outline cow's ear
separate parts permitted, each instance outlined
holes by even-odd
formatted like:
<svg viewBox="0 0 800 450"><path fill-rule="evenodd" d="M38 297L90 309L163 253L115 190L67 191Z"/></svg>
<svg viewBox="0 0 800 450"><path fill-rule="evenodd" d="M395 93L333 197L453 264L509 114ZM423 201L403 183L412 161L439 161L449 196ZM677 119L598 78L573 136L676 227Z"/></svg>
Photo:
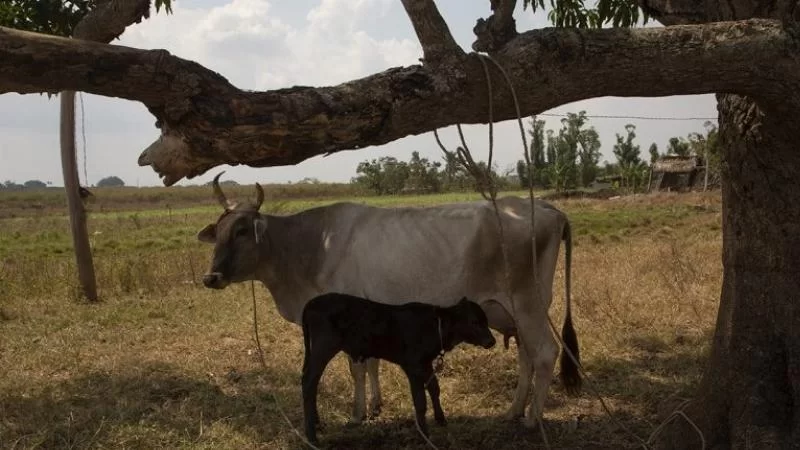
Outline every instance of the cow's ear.
<svg viewBox="0 0 800 450"><path fill-rule="evenodd" d="M215 224L209 224L197 233L197 237L199 241L207 243L216 243L216 228Z"/></svg>
<svg viewBox="0 0 800 450"><path fill-rule="evenodd" d="M259 243L263 240L266 234L267 226L267 219L263 217L260 217L254 220L254 230L256 242Z"/></svg>

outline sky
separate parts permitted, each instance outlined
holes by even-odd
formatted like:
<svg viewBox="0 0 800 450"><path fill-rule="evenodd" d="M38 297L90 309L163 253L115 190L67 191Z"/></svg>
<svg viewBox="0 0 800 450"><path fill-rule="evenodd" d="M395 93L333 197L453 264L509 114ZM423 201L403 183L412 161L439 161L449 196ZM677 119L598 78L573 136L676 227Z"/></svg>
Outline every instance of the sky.
<svg viewBox="0 0 800 450"><path fill-rule="evenodd" d="M297 85L318 86L334 85L398 66L416 64L423 53L399 0L173 0L173 14L153 13L150 19L129 27L115 44L144 49L164 49L181 58L192 60L220 73L236 86L247 90L267 90ZM82 184L94 185L99 179L113 174L133 186L163 185L152 168L137 166L138 155L160 135L153 116L140 103L82 93L76 100L78 165ZM634 123L643 156L654 141L662 152L669 138L704 131L705 117L716 123L716 102L713 95L649 98L602 97L563 105L544 113L562 116L567 112L585 110L601 139L602 160L613 161L612 145L627 123ZM21 183L32 178L63 186L59 152L59 103L57 97L34 94L0 94L0 181L10 180ZM413 150L433 160L441 160L441 153L431 132L382 145L308 159L296 165L265 168L221 165L193 179L179 181L178 185L204 184L221 170L227 170L222 179L233 179L240 183L274 183L295 182L307 177L333 182L345 182L355 175L355 167L363 160L389 156L408 161ZM437 0L437 4L458 44L470 52L476 19L490 16L489 0ZM522 158L522 143L516 119L495 124L495 159L502 170ZM485 159L488 149L488 125L464 126L467 142L478 158ZM515 16L519 32L549 26L544 12L523 11L520 1ZM446 146L453 150L459 143L455 126L438 131ZM695 120L610 119L592 116L699 118ZM560 129L560 117L544 116L547 128Z"/></svg>

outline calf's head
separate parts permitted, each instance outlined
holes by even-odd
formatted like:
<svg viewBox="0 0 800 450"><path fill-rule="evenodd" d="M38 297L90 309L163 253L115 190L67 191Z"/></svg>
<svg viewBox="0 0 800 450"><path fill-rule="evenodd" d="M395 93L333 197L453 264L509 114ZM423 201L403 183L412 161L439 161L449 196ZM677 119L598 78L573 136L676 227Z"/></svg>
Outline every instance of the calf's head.
<svg viewBox="0 0 800 450"><path fill-rule="evenodd" d="M197 237L199 241L215 244L210 271L203 276L203 283L207 288L222 289L231 283L255 279L261 256L265 250L267 218L258 212L264 199L264 192L260 185L256 182L257 199L255 203L236 204L228 201L219 185L219 177L225 172L221 172L213 179L213 189L216 197L224 210L216 223L208 225L198 232Z"/></svg>
<svg viewBox="0 0 800 450"><path fill-rule="evenodd" d="M489 329L487 317L482 308L476 303L463 298L459 303L450 308L450 326L454 336L461 341L488 349L494 346L496 342L494 337Z"/></svg>

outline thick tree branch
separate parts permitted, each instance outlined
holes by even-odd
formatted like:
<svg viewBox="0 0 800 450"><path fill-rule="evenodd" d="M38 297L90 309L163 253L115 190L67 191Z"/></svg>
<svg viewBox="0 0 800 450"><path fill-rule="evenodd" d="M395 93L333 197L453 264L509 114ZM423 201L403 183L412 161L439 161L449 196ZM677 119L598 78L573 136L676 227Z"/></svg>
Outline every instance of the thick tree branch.
<svg viewBox="0 0 800 450"><path fill-rule="evenodd" d="M721 19L711 19L706 17L706 8L703 1L689 0L639 0L639 6L655 19L664 25L675 25L708 22Z"/></svg>
<svg viewBox="0 0 800 450"><path fill-rule="evenodd" d="M402 0L403 5L410 19L423 50L425 62L434 63L449 56L458 57L463 56L463 51L455 41L445 21L438 10L433 0Z"/></svg>
<svg viewBox="0 0 800 450"><path fill-rule="evenodd" d="M76 26L73 33L74 38L107 43L119 37L127 27L135 23L139 23L144 18L149 18L151 0L112 0L105 3L100 4L86 15Z"/></svg>
<svg viewBox="0 0 800 450"><path fill-rule="evenodd" d="M225 78L193 62L174 57L165 51L143 50L71 40L0 28L0 92L50 92L69 89L140 101L157 117L163 136L142 153L139 164L152 166L169 186L184 177L194 177L220 164L245 164L256 167L294 164L316 155L376 145L458 123L485 123L487 116L487 84L478 55L471 55L456 63L465 77L441 77L455 68L418 66L394 69L332 87L296 87L264 92L246 92L233 87ZM800 39L797 26L767 19L661 28L584 30L568 29L545 29L522 33L492 57L506 69L515 86L523 116L528 116L568 102L603 96L659 96L721 92L742 94L778 102L800 104ZM496 68L489 64L494 86L494 118L499 121L516 117L509 90Z"/></svg>
<svg viewBox="0 0 800 450"><path fill-rule="evenodd" d="M516 0L491 0L491 8L494 14L487 19L478 19L473 31L477 39L472 45L473 50L480 52L486 52L491 53L501 48L508 42L517 36L517 32L513 15L516 4Z"/></svg>

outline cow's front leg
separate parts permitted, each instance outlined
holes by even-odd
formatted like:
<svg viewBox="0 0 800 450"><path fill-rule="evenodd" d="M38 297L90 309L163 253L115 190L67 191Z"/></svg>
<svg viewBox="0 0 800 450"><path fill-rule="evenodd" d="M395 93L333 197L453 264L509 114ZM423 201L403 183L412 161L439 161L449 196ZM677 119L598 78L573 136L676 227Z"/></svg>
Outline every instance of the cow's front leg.
<svg viewBox="0 0 800 450"><path fill-rule="evenodd" d="M349 423L353 425L361 424L366 417L366 362L355 362L352 358L348 356L350 372L354 382L354 401L352 415Z"/></svg>
<svg viewBox="0 0 800 450"><path fill-rule="evenodd" d="M382 406L382 398L379 381L379 368L380 360L375 358L371 358L366 361L367 372L370 380L371 399L370 400L370 415L376 417L380 414Z"/></svg>

